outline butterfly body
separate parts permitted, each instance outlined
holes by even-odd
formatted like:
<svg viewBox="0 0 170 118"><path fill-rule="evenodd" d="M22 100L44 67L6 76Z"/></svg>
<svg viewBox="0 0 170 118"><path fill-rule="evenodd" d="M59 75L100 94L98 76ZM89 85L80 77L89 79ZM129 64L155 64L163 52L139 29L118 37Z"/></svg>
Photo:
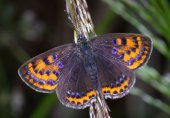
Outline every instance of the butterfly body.
<svg viewBox="0 0 170 118"><path fill-rule="evenodd" d="M86 73L90 79L91 82L94 90L97 90L99 85L98 76L98 71L97 66L95 60L95 56L93 51L93 47L92 44L88 43L90 42L85 41L83 43L82 41L79 45L78 43L78 47L80 51L80 56L81 54L80 58L83 63L85 71L86 71Z"/></svg>
<svg viewBox="0 0 170 118"><path fill-rule="evenodd" d="M135 78L134 71L135 70L143 66L148 60L150 56L152 49L152 44L151 40L147 37L139 34L125 34L121 33L119 34L107 34L96 37L88 41L85 39L80 39L81 41L75 44L69 44L57 47L35 57L27 62L21 66L19 70L19 74L23 81L29 86L35 90L41 92L49 93L50 92L56 91L58 97L61 103L66 106L77 109L82 109L87 107L91 105L96 99L97 91L101 92L104 97L113 99L120 98L128 94L130 90L133 86L135 82Z"/></svg>

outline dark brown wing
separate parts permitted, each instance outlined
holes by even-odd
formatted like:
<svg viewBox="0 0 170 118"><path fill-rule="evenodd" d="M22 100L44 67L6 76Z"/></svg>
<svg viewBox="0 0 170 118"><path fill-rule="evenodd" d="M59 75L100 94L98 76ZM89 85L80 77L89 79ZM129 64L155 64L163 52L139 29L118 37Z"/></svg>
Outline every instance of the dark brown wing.
<svg viewBox="0 0 170 118"><path fill-rule="evenodd" d="M99 79L101 83L101 85L102 91L105 97L105 98L109 98L113 99L120 98L124 96L129 93L130 90L133 86L135 82L135 79L134 72L127 68L127 67L116 61L113 61L105 57L103 56L105 55L95 54L96 59L96 63L98 67L99 73Z"/></svg>
<svg viewBox="0 0 170 118"><path fill-rule="evenodd" d="M89 78L87 75L86 71L85 71L83 63L81 59L75 56L73 60L69 62L70 67L66 69L64 73L66 74L61 75L61 78L59 82L57 87L56 92L61 103L66 106L69 107L77 109L82 109L87 107L91 105L91 103L95 101L96 99L96 93L92 88L92 86Z"/></svg>
<svg viewBox="0 0 170 118"><path fill-rule="evenodd" d="M35 90L39 92L43 92L47 93L55 91L59 79L58 79L63 72L64 69L67 68L68 65L67 64L73 57L74 52L73 48L74 48L73 44L68 44L66 45L60 46L52 49L33 58L28 61L21 66L18 71L19 75L24 82L29 86Z"/></svg>
<svg viewBox="0 0 170 118"><path fill-rule="evenodd" d="M152 49L152 44L151 40L147 37L139 34L113 33L111 34L105 34L97 37L91 40L93 45L93 47L96 53L98 53L114 61L116 60L124 65L128 68L132 70L134 70L140 67L145 64L148 60L150 56Z"/></svg>

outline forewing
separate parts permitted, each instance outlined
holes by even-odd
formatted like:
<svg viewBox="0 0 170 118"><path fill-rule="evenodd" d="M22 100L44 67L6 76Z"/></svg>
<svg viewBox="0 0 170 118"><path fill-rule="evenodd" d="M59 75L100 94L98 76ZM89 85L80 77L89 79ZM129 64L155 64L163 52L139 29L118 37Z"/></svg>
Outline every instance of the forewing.
<svg viewBox="0 0 170 118"><path fill-rule="evenodd" d="M128 68L132 70L136 69L140 67L145 64L148 60L150 56L152 49L152 44L151 40L147 37L139 34L118 33L114 33L112 34L108 34L102 35L97 37L92 40L93 46L94 49L96 53L99 53L110 59L114 60L112 61L116 60L123 64Z"/></svg>
<svg viewBox="0 0 170 118"><path fill-rule="evenodd" d="M61 78L58 84L58 86L56 90L57 95L61 103L66 106L69 107L77 109L82 109L87 107L91 105L91 103L95 101L96 99L96 93L92 88L92 86L89 77L88 77L86 72L84 68L82 60L79 58L75 56L70 62L71 67L70 65L69 67L71 68L67 68L64 73L68 73L64 75L61 75Z"/></svg>
<svg viewBox="0 0 170 118"><path fill-rule="evenodd" d="M120 98L124 96L129 93L130 90L133 86L135 82L134 72L128 69L127 67L116 61L113 61L105 57L103 56L105 55L96 54L96 62L98 67L99 73L99 79L101 83L101 85L102 91L105 97L105 98L109 98L113 99Z"/></svg>
<svg viewBox="0 0 170 118"><path fill-rule="evenodd" d="M60 46L52 49L33 58L28 61L21 66L18 71L19 75L24 82L29 86L35 90L39 92L43 92L48 93L53 91L56 89L58 81L60 76L63 72L65 68L67 68L68 64L67 66L68 61L72 58L74 52L73 47L74 47L73 44L68 44L66 45Z"/></svg>

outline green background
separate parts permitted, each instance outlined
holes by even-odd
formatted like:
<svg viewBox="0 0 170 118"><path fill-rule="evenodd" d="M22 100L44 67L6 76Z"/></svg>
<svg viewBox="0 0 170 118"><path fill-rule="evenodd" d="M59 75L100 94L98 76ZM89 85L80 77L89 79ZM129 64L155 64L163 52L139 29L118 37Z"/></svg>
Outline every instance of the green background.
<svg viewBox="0 0 170 118"><path fill-rule="evenodd" d="M25 117L34 118L74 118L79 117L84 118L89 117L88 109L82 110L76 110L64 107L58 100L56 94L46 94L38 93L29 88L26 84L22 82L17 73L18 68L27 60L32 57L47 50L57 46L71 42L73 42L73 28L64 11L65 9L65 1L63 0L5 0L0 0L0 118L21 118ZM152 39L154 47L149 64L143 68L137 71L137 80L135 86L127 96L121 99L115 100L106 100L111 110L110 114L112 118L127 118L131 117L142 118L148 118L152 117L159 118L170 118L170 29L170 0L99 0L87 0L92 18L97 34L102 34L111 32L116 33L140 33L148 36Z"/></svg>

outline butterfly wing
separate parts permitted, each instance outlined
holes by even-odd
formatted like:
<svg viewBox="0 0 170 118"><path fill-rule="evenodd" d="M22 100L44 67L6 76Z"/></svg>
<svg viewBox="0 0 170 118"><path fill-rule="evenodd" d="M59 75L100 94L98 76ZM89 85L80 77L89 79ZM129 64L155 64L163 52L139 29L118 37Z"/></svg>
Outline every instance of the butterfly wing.
<svg viewBox="0 0 170 118"><path fill-rule="evenodd" d="M116 60L123 64L128 68L132 70L134 70L140 67L145 64L148 60L150 56L152 49L152 44L151 40L147 37L139 34L118 33L114 33L112 34L107 34L99 36L93 39L92 40L93 47L96 53L102 54L104 56L114 61Z"/></svg>
<svg viewBox="0 0 170 118"><path fill-rule="evenodd" d="M96 63L98 67L99 71L99 79L101 83L101 85L102 91L105 97L105 98L109 98L113 99L120 98L124 96L129 93L130 90L133 86L135 82L134 72L127 68L127 67L116 61L111 61L113 60L106 58L108 57L104 57L104 55L96 54Z"/></svg>
<svg viewBox="0 0 170 118"><path fill-rule="evenodd" d="M63 72L66 67L67 69L67 64L70 59L71 59L74 52L73 48L73 44L65 44L67 45L60 46L52 49L33 58L28 61L20 67L18 71L19 75L26 84L35 90L39 92L43 92L48 93L53 91L56 89L58 81L60 76Z"/></svg>
<svg viewBox="0 0 170 118"><path fill-rule="evenodd" d="M71 67L66 69L68 70L64 70L68 73L66 74L61 75L61 76L62 79L59 81L58 86L56 90L57 95L61 103L66 106L69 107L77 109L82 109L87 107L91 105L91 103L95 101L96 99L96 93L92 88L92 86L89 77L88 77L83 65L83 63L81 59L75 55L73 59L70 63L73 66L68 66Z"/></svg>

